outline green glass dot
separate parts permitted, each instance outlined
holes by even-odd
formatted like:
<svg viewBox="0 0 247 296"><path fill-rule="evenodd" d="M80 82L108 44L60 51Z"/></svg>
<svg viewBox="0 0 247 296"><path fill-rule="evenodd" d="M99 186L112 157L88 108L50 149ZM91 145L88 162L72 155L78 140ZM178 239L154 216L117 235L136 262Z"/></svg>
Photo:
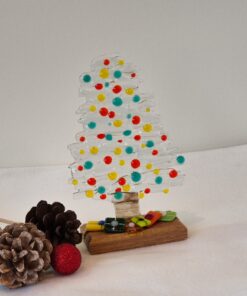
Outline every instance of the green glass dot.
<svg viewBox="0 0 247 296"><path fill-rule="evenodd" d="M123 194L122 192L115 192L114 194L114 198L118 200L122 198Z"/></svg>
<svg viewBox="0 0 247 296"><path fill-rule="evenodd" d="M132 131L130 130L125 130L123 133L124 136L128 136L132 134Z"/></svg>
<svg viewBox="0 0 247 296"><path fill-rule="evenodd" d="M109 82L105 82L105 86L106 88L109 87L110 83L109 85Z"/></svg>
<svg viewBox="0 0 247 296"><path fill-rule="evenodd" d="M131 178L133 182L139 182L141 179L141 174L138 172L135 171L131 173Z"/></svg>
<svg viewBox="0 0 247 296"><path fill-rule="evenodd" d="M122 99L119 97L115 97L112 101L113 105L114 105L118 107L122 105L123 103Z"/></svg>
<svg viewBox="0 0 247 296"><path fill-rule="evenodd" d="M92 129L96 128L96 123L92 121L93 122L89 122L88 125L89 128Z"/></svg>
<svg viewBox="0 0 247 296"><path fill-rule="evenodd" d="M83 76L83 80L85 83L89 83L91 80L91 76L87 74Z"/></svg>
<svg viewBox="0 0 247 296"><path fill-rule="evenodd" d="M129 119L133 116L131 114L127 114L127 119Z"/></svg>
<svg viewBox="0 0 247 296"><path fill-rule="evenodd" d="M148 140L146 143L146 145L149 149L150 148L154 146L154 142L152 140Z"/></svg>
<svg viewBox="0 0 247 296"><path fill-rule="evenodd" d="M163 182L163 178L161 176L157 176L155 179L155 183L157 184L161 184Z"/></svg>
<svg viewBox="0 0 247 296"><path fill-rule="evenodd" d="M128 154L132 154L133 152L133 147L129 146L128 145L125 149L125 152Z"/></svg>
<svg viewBox="0 0 247 296"><path fill-rule="evenodd" d="M139 95L135 95L132 100L134 101L132 102L138 103L141 99Z"/></svg>
<svg viewBox="0 0 247 296"><path fill-rule="evenodd" d="M100 194L106 193L105 192L106 190L104 186L100 186L97 188L97 192Z"/></svg>
<svg viewBox="0 0 247 296"><path fill-rule="evenodd" d="M177 156L177 161L179 164L183 164L185 161L185 157L181 155Z"/></svg>
<svg viewBox="0 0 247 296"><path fill-rule="evenodd" d="M105 138L107 139L105 140L111 141L113 137L112 136L111 134L106 134Z"/></svg>
<svg viewBox="0 0 247 296"><path fill-rule="evenodd" d="M86 161L84 164L84 168L88 170L92 168L93 167L93 163L90 161Z"/></svg>
<svg viewBox="0 0 247 296"><path fill-rule="evenodd" d="M113 75L114 75L114 77L118 79L121 78L122 74L121 71L117 70L116 70Z"/></svg>

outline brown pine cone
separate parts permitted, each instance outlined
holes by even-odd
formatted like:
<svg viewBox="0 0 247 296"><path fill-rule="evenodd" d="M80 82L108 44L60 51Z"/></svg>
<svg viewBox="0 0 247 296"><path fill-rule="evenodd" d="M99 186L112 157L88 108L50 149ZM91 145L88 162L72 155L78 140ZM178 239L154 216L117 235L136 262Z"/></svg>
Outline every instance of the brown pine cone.
<svg viewBox="0 0 247 296"><path fill-rule="evenodd" d="M35 225L31 223L15 223L5 227L2 231L0 228L0 284L7 286L9 288L17 288L22 286L36 283L38 281L42 271L49 268L51 260L50 256L53 249L52 245L43 232L37 229Z"/></svg>
<svg viewBox="0 0 247 296"><path fill-rule="evenodd" d="M65 243L70 243L74 245L79 244L82 240L82 235L78 231L78 229L81 224L76 215L74 211L69 210L65 211L64 205L58 202L54 202L53 204L49 204L45 201L40 201L36 207L32 207L26 216L26 222L30 222L36 225L41 230L45 232L46 236L51 242L54 245Z"/></svg>

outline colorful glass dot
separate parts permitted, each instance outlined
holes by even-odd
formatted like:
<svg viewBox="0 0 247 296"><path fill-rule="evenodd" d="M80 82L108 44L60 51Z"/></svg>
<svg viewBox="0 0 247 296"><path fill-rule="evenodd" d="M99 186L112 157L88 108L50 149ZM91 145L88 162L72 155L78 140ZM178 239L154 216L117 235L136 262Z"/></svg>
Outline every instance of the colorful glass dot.
<svg viewBox="0 0 247 296"><path fill-rule="evenodd" d="M98 134L97 137L97 138L102 139L106 138L105 137L105 134L101 133L102 134Z"/></svg>
<svg viewBox="0 0 247 296"><path fill-rule="evenodd" d="M98 154L99 150L100 149L96 146L92 146L90 149L90 153L94 155Z"/></svg>
<svg viewBox="0 0 247 296"><path fill-rule="evenodd" d="M77 179L73 179L72 182L72 184L76 186L77 184L78 186L78 180Z"/></svg>
<svg viewBox="0 0 247 296"><path fill-rule="evenodd" d="M118 70L114 71L114 75L113 73L114 78L118 79L121 78L122 74L122 72Z"/></svg>
<svg viewBox="0 0 247 296"><path fill-rule="evenodd" d="M105 192L106 190L104 186L100 186L97 188L97 192L100 194L106 193Z"/></svg>
<svg viewBox="0 0 247 296"><path fill-rule="evenodd" d="M150 107L147 107L145 111L148 113L151 111Z"/></svg>
<svg viewBox="0 0 247 296"><path fill-rule="evenodd" d="M107 141L111 141L113 138L114 137L110 134L106 134L105 138L106 138Z"/></svg>
<svg viewBox="0 0 247 296"><path fill-rule="evenodd" d="M136 125L140 124L141 120L140 116L135 115L134 117L133 115L132 122L135 126Z"/></svg>
<svg viewBox="0 0 247 296"><path fill-rule="evenodd" d="M139 160L137 159L133 159L131 162L132 169L133 168L135 169L141 166L139 165L141 164Z"/></svg>
<svg viewBox="0 0 247 296"><path fill-rule="evenodd" d="M83 171L83 166L79 165L77 168L78 171Z"/></svg>
<svg viewBox="0 0 247 296"><path fill-rule="evenodd" d="M123 104L123 100L119 97L115 97L112 101L112 104L117 107L121 106Z"/></svg>
<svg viewBox="0 0 247 296"><path fill-rule="evenodd" d="M108 66L110 64L110 60L108 59L104 59L104 63L103 61L104 65Z"/></svg>
<svg viewBox="0 0 247 296"><path fill-rule="evenodd" d="M121 155L122 153L122 149L120 147L116 147L114 150L114 154L117 155Z"/></svg>
<svg viewBox="0 0 247 296"><path fill-rule="evenodd" d="M122 59L118 60L118 65L119 65L123 66L125 63L126 62Z"/></svg>
<svg viewBox="0 0 247 296"><path fill-rule="evenodd" d="M101 199L103 200L107 198L107 195L105 194L101 194L100 196L100 200Z"/></svg>
<svg viewBox="0 0 247 296"><path fill-rule="evenodd" d="M94 191L92 190L87 190L85 193L86 197L91 198L93 198L94 194Z"/></svg>
<svg viewBox="0 0 247 296"><path fill-rule="evenodd" d="M104 68L100 70L99 75L102 79L105 79L109 77L109 70L106 68Z"/></svg>
<svg viewBox="0 0 247 296"><path fill-rule="evenodd" d="M158 155L158 153L159 153L157 149L154 149L152 152L153 157L154 156Z"/></svg>
<svg viewBox="0 0 247 296"><path fill-rule="evenodd" d="M141 179L141 174L139 172L135 171L131 173L131 178L134 183L135 181L135 183L140 181Z"/></svg>
<svg viewBox="0 0 247 296"><path fill-rule="evenodd" d="M147 188L144 190L145 194L149 194L151 191L151 189L149 188Z"/></svg>
<svg viewBox="0 0 247 296"><path fill-rule="evenodd" d="M122 186L123 191L125 192L129 192L131 188L132 187L128 184L126 184Z"/></svg>
<svg viewBox="0 0 247 296"><path fill-rule="evenodd" d="M97 90L101 90L103 88L103 84L99 83L95 85L95 89Z"/></svg>
<svg viewBox="0 0 247 296"><path fill-rule="evenodd" d="M123 133L124 136L130 136L132 133L132 131L130 130L125 130Z"/></svg>
<svg viewBox="0 0 247 296"><path fill-rule="evenodd" d="M88 127L91 129L95 129L96 127L96 122L95 122L92 121L88 123Z"/></svg>
<svg viewBox="0 0 247 296"><path fill-rule="evenodd" d="M108 88L110 84L109 82L105 82L105 87Z"/></svg>
<svg viewBox="0 0 247 296"><path fill-rule="evenodd" d="M106 98L105 94L103 93L101 93L97 95L97 97L98 101L103 102Z"/></svg>
<svg viewBox="0 0 247 296"><path fill-rule="evenodd" d="M163 189L163 193L167 194L168 192L169 194L169 190L170 189L167 188Z"/></svg>
<svg viewBox="0 0 247 296"><path fill-rule="evenodd" d="M108 115L110 117L108 118L112 118L111 119L115 117L115 112L114 111L110 111Z"/></svg>
<svg viewBox="0 0 247 296"><path fill-rule="evenodd" d="M145 148L146 146L145 142L144 144L143 142L141 145L141 148Z"/></svg>
<svg viewBox="0 0 247 296"><path fill-rule="evenodd" d="M155 183L157 184L161 184L163 182L163 178L161 176L157 176L155 179Z"/></svg>
<svg viewBox="0 0 247 296"><path fill-rule="evenodd" d="M131 73L131 78L135 78L136 77L136 73Z"/></svg>
<svg viewBox="0 0 247 296"><path fill-rule="evenodd" d="M126 179L122 177L118 180L119 185L121 185L122 186L126 184Z"/></svg>
<svg viewBox="0 0 247 296"><path fill-rule="evenodd" d="M134 138L136 141L140 141L141 139L141 135L135 135Z"/></svg>
<svg viewBox="0 0 247 296"><path fill-rule="evenodd" d="M86 161L84 164L84 168L88 170L92 168L93 167L93 163L90 161Z"/></svg>
<svg viewBox="0 0 247 296"><path fill-rule="evenodd" d="M174 169L170 171L169 174L170 178L176 178L178 174L178 172Z"/></svg>
<svg viewBox="0 0 247 296"><path fill-rule="evenodd" d="M112 157L110 156L105 156L104 159L105 164L109 165L109 163L110 165L112 161Z"/></svg>
<svg viewBox="0 0 247 296"><path fill-rule="evenodd" d="M114 194L114 198L117 200L119 200L123 197L123 193L121 192L115 192Z"/></svg>
<svg viewBox="0 0 247 296"><path fill-rule="evenodd" d="M133 151L133 147L129 146L128 146L125 148L125 152L128 154L132 154L134 150Z"/></svg>
<svg viewBox="0 0 247 296"><path fill-rule="evenodd" d="M130 114L127 114L126 118L127 116L127 119L131 119L132 115L133 114L128 113Z"/></svg>
<svg viewBox="0 0 247 296"><path fill-rule="evenodd" d="M133 95L134 93L134 89L132 88L127 88L126 90L125 88L125 93L129 95Z"/></svg>
<svg viewBox="0 0 247 296"><path fill-rule="evenodd" d="M85 150L81 149L80 149L79 153L82 155L85 154Z"/></svg>
<svg viewBox="0 0 247 296"><path fill-rule="evenodd" d="M122 126L123 123L122 120L118 120L120 119L116 120L113 122L113 125L118 128Z"/></svg>
<svg viewBox="0 0 247 296"><path fill-rule="evenodd" d="M148 163L147 162L146 167L148 170L152 169L153 166L152 163Z"/></svg>
<svg viewBox="0 0 247 296"><path fill-rule="evenodd" d="M144 198L145 195L144 192L140 192L139 191L138 196L140 199Z"/></svg>
<svg viewBox="0 0 247 296"><path fill-rule="evenodd" d="M121 92L122 91L122 87L119 85L115 85L112 90L114 94L115 92L116 94Z"/></svg>
<svg viewBox="0 0 247 296"><path fill-rule="evenodd" d="M96 179L94 178L89 178L87 181L87 182L90 186L94 186L96 183Z"/></svg>
<svg viewBox="0 0 247 296"><path fill-rule="evenodd" d="M146 145L149 149L150 148L154 146L154 142L152 140L148 140L146 143Z"/></svg>
<svg viewBox="0 0 247 296"><path fill-rule="evenodd" d="M141 99L139 95L134 95L136 96L133 96L132 100L134 101L132 102L138 103Z"/></svg>
<svg viewBox="0 0 247 296"><path fill-rule="evenodd" d="M115 192L121 192L123 190L119 187L115 189Z"/></svg>
<svg viewBox="0 0 247 296"><path fill-rule="evenodd" d="M102 107L99 111L100 115L103 116L107 116L108 114L108 109L104 107Z"/></svg>
<svg viewBox="0 0 247 296"><path fill-rule="evenodd" d="M181 155L179 155L179 157L178 155L176 159L179 164L183 164L185 161L185 157Z"/></svg>
<svg viewBox="0 0 247 296"><path fill-rule="evenodd" d="M115 172L112 172L108 173L108 178L111 180L116 180L118 176L119 175Z"/></svg>
<svg viewBox="0 0 247 296"><path fill-rule="evenodd" d="M146 132L150 132L154 129L153 128L152 124L148 123L144 125L143 126L143 131Z"/></svg>
<svg viewBox="0 0 247 296"><path fill-rule="evenodd" d="M83 136L80 137L80 142L84 142L86 138Z"/></svg>
<svg viewBox="0 0 247 296"><path fill-rule="evenodd" d="M97 108L96 107L95 105L92 105L89 107L89 111L94 112L95 112Z"/></svg>
<svg viewBox="0 0 247 296"><path fill-rule="evenodd" d="M125 160L119 160L119 164L120 166L124 166L125 164Z"/></svg>
<svg viewBox="0 0 247 296"><path fill-rule="evenodd" d="M161 139L162 141L166 141L167 139L167 135L163 134L162 136L161 134Z"/></svg>
<svg viewBox="0 0 247 296"><path fill-rule="evenodd" d="M91 76L89 74L85 74L83 77L83 81L86 83L89 83L91 80Z"/></svg>
<svg viewBox="0 0 247 296"><path fill-rule="evenodd" d="M160 174L160 169L155 169L154 168L153 173L156 175Z"/></svg>

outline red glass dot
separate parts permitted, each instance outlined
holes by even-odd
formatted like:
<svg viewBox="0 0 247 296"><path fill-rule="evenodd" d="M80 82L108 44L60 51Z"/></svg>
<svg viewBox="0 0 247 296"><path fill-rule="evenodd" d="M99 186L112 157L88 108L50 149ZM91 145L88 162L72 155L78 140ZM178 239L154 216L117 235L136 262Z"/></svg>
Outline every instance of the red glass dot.
<svg viewBox="0 0 247 296"><path fill-rule="evenodd" d="M101 90L103 88L103 84L99 83L95 85L95 87L97 90Z"/></svg>
<svg viewBox="0 0 247 296"><path fill-rule="evenodd" d="M84 142L86 138L83 136L80 137L80 142Z"/></svg>
<svg viewBox="0 0 247 296"><path fill-rule="evenodd" d="M132 117L132 123L136 125L140 123L141 122L141 118L138 116L136 115Z"/></svg>
<svg viewBox="0 0 247 296"><path fill-rule="evenodd" d="M80 165L77 167L78 171L82 171L83 170L83 166Z"/></svg>
<svg viewBox="0 0 247 296"><path fill-rule="evenodd" d="M146 188L144 191L144 193L148 194L149 192L150 194L151 190L150 188Z"/></svg>
<svg viewBox="0 0 247 296"><path fill-rule="evenodd" d="M106 138L105 137L105 134L101 133L102 134L98 134L97 137L97 138L102 139Z"/></svg>
<svg viewBox="0 0 247 296"><path fill-rule="evenodd" d="M94 186L96 183L96 179L94 178L89 178L87 181L88 184L92 186Z"/></svg>
<svg viewBox="0 0 247 296"><path fill-rule="evenodd" d="M158 155L159 151L158 153L158 150L154 149L152 152L152 155Z"/></svg>
<svg viewBox="0 0 247 296"><path fill-rule="evenodd" d="M107 116L108 114L108 109L104 107L102 107L99 111L99 113L103 116Z"/></svg>
<svg viewBox="0 0 247 296"><path fill-rule="evenodd" d="M122 143L124 141L120 139L120 140L117 141L120 143Z"/></svg>
<svg viewBox="0 0 247 296"><path fill-rule="evenodd" d="M122 186L126 184L126 179L122 177L118 180L119 185L121 185Z"/></svg>
<svg viewBox="0 0 247 296"><path fill-rule="evenodd" d="M114 111L110 111L108 114L109 118L114 118L115 116L115 112Z"/></svg>
<svg viewBox="0 0 247 296"><path fill-rule="evenodd" d="M136 73L132 73L131 76L133 78L137 77L136 76Z"/></svg>
<svg viewBox="0 0 247 296"><path fill-rule="evenodd" d="M141 163L140 162L138 159L133 159L131 162L131 164L132 168L136 168L135 169L139 167Z"/></svg>
<svg viewBox="0 0 247 296"><path fill-rule="evenodd" d="M162 135L161 138L162 141L166 141L167 140L167 136L166 135Z"/></svg>
<svg viewBox="0 0 247 296"><path fill-rule="evenodd" d="M119 187L115 189L115 192L121 192L121 188Z"/></svg>
<svg viewBox="0 0 247 296"><path fill-rule="evenodd" d="M105 59L104 61L104 65L108 66L110 64L110 60L109 59Z"/></svg>
<svg viewBox="0 0 247 296"><path fill-rule="evenodd" d="M104 159L105 164L111 164L112 160L112 157L110 156L105 156Z"/></svg>
<svg viewBox="0 0 247 296"><path fill-rule="evenodd" d="M100 200L101 198L102 200L106 199L107 195L105 194L101 194L100 196Z"/></svg>
<svg viewBox="0 0 247 296"><path fill-rule="evenodd" d="M121 92L122 88L120 85L115 85L112 90L113 92L117 94L117 93Z"/></svg>
<svg viewBox="0 0 247 296"><path fill-rule="evenodd" d="M140 135L136 135L135 134L134 139L137 141L141 140L141 136Z"/></svg>
<svg viewBox="0 0 247 296"><path fill-rule="evenodd" d="M177 177L178 173L177 171L173 169L173 170L170 171L169 174L170 177L173 178Z"/></svg>

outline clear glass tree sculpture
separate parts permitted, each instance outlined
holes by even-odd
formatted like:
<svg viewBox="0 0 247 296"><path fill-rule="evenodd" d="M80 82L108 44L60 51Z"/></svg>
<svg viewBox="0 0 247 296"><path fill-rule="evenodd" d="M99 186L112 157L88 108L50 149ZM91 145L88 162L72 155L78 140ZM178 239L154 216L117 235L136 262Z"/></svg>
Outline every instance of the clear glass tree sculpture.
<svg viewBox="0 0 247 296"><path fill-rule="evenodd" d="M155 192L168 193L170 187L181 183L184 176L180 169L180 165L184 163L185 159L182 155L177 155L177 149L172 146L168 136L160 124L160 119L158 113L154 109L153 99L151 95L142 92L138 74L134 66L117 55L100 57L92 62L90 71L82 74L80 78L80 96L82 101L77 113L80 117L79 121L82 127L81 131L76 134L76 142L68 146L75 161L70 166L72 176L71 181L76 190L75 194L86 197L112 201L116 207L116 216L123 215L124 210L128 216L139 213L138 200Z"/></svg>

